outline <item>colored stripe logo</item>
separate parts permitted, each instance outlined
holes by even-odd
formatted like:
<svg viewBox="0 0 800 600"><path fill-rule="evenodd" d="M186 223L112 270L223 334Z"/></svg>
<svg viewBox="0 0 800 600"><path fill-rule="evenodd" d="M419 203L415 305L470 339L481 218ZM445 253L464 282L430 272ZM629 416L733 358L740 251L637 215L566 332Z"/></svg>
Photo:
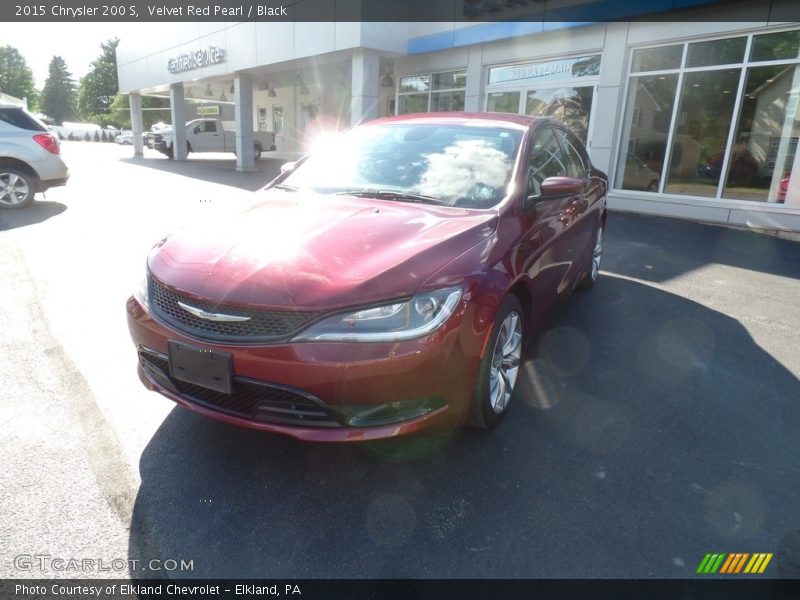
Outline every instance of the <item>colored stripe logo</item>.
<svg viewBox="0 0 800 600"><path fill-rule="evenodd" d="M773 553L707 553L696 570L697 574L714 574L718 573L723 574L760 574L764 572L773 557Z"/></svg>

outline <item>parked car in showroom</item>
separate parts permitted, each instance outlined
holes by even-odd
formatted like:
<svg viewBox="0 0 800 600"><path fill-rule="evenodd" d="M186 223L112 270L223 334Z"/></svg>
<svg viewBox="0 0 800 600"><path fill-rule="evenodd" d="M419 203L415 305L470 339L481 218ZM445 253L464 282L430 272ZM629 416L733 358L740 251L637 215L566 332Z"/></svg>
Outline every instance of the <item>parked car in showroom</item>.
<svg viewBox="0 0 800 600"><path fill-rule="evenodd" d="M488 430L508 412L525 342L559 300L578 287L591 288L598 279L606 217L607 177L593 167L579 138L553 120L494 113L433 113L379 119L337 135L285 170L265 188L263 200L230 220L181 230L160 241L149 254L140 286L127 302L128 325L138 356L141 382L183 406L229 423L314 441L356 441L378 439L468 424Z"/></svg>
<svg viewBox="0 0 800 600"><path fill-rule="evenodd" d="M631 153L627 153L623 182L623 189L639 190L643 190L651 192L657 192L659 185L659 174L651 169L641 158Z"/></svg>
<svg viewBox="0 0 800 600"><path fill-rule="evenodd" d="M69 170L60 155L60 145L57 137L50 132L46 126L23 108L13 105L0 105L0 208L23 208L33 202L36 193L43 192L52 187L64 185L69 178Z"/></svg>

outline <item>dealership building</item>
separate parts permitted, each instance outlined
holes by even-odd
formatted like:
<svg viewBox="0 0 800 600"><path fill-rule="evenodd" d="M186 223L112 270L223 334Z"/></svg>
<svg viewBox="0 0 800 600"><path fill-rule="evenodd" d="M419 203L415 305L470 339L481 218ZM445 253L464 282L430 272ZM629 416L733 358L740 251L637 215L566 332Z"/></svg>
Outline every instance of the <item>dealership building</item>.
<svg viewBox="0 0 800 600"><path fill-rule="evenodd" d="M166 36L121 40L117 52L120 91L130 94L134 134L142 132L142 96L166 96L171 99L172 123L186 122L196 114L217 114L236 122L237 170L253 169L253 131L274 131L278 157L292 158L304 152L321 133L386 115L436 111L490 111L549 116L567 124L584 140L594 164L609 174L609 206L616 209L754 227L800 232L800 23L791 22L794 0L753 3L684 0L667 5L696 6L658 15L632 3L598 1L559 20L541 9L555 3L520 0L463 0L463 11L475 21L407 23L341 21L332 13L328 22L172 23ZM293 5L299 12L306 4L313 14L332 12L334 4L310 0ZM176 132L176 160L186 159L183 131ZM142 141L138 134L133 152L142 153Z"/></svg>

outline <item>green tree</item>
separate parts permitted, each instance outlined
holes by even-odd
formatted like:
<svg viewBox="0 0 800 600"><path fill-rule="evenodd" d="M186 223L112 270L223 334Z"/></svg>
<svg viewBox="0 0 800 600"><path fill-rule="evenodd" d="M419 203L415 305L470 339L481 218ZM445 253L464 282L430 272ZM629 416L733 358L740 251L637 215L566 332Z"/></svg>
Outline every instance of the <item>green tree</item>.
<svg viewBox="0 0 800 600"><path fill-rule="evenodd" d="M37 92L34 85L33 74L25 59L16 48L8 45L0 48L0 92L22 99L27 98L29 108L34 109L37 104Z"/></svg>
<svg viewBox="0 0 800 600"><path fill-rule="evenodd" d="M168 98L142 96L144 130L149 130L152 125L160 121L169 122L171 117ZM117 94L112 103L110 109L112 112L112 119L110 123L122 129L131 129L129 96L124 94Z"/></svg>
<svg viewBox="0 0 800 600"><path fill-rule="evenodd" d="M73 120L75 116L76 90L75 84L64 60L59 56L54 56L49 65L49 74L42 92L40 100L40 107L42 112L55 120L56 124L60 125L66 120Z"/></svg>
<svg viewBox="0 0 800 600"><path fill-rule="evenodd" d="M94 122L104 126L114 121L110 107L118 90L118 81L116 59L116 50L119 40L115 38L101 45L102 52L100 56L91 63L91 69L80 81L78 91L78 112L84 120Z"/></svg>

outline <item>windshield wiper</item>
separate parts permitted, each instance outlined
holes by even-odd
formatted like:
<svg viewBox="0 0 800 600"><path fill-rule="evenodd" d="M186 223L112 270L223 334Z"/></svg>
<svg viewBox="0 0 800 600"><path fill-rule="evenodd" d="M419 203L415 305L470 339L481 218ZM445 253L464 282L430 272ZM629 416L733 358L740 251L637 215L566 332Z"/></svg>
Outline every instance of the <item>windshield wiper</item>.
<svg viewBox="0 0 800 600"><path fill-rule="evenodd" d="M296 192L300 188L297 188L297 187L279 183L275 185L268 189L278 189L288 191Z"/></svg>
<svg viewBox="0 0 800 600"><path fill-rule="evenodd" d="M453 206L450 202L440 198L415 193L391 190L369 189L357 189L355 190L347 190L336 192L335 195L347 195L359 197L371 197L375 198L409 202L429 203L447 206Z"/></svg>

